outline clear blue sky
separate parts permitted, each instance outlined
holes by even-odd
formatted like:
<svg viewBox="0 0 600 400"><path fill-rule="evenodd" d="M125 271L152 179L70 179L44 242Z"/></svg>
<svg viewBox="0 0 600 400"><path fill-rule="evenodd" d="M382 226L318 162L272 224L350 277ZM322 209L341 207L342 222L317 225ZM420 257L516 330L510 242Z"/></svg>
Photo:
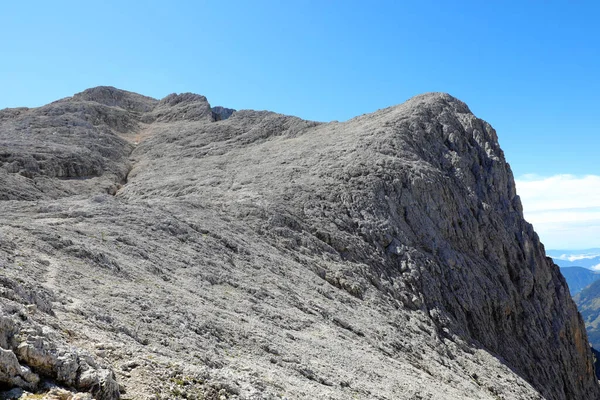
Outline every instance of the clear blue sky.
<svg viewBox="0 0 600 400"><path fill-rule="evenodd" d="M38 106L96 85L110 85L159 98L173 92L193 91L207 96L211 104L238 108L266 109L321 121L345 119L402 102L416 94L429 91L445 91L465 101L475 114L494 125L515 175L600 174L600 163L596 162L600 141L600 65L599 2L578 1L282 1L58 1L4 1L0 13L0 107Z"/></svg>

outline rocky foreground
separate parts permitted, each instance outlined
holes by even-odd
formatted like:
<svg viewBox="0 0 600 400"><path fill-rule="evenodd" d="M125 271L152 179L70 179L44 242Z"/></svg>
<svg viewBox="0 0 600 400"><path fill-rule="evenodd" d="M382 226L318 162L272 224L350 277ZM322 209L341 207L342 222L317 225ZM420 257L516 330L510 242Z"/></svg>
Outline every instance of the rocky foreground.
<svg viewBox="0 0 600 400"><path fill-rule="evenodd" d="M418 96L401 105L339 123L317 123L269 112L237 111L210 106L205 97L193 94L171 95L161 101L108 87L97 87L38 108L0 110L0 380L4 398L34 398L173 399L600 399L585 328L556 265L549 260L531 225L525 221L510 169L491 126L473 115L465 104L446 94L434 93Z"/></svg>

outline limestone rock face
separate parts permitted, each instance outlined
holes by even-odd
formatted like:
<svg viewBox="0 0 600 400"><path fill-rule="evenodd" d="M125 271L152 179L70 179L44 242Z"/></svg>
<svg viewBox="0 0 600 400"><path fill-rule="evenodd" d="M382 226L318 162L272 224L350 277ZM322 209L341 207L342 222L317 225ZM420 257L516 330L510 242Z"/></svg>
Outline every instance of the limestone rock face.
<svg viewBox="0 0 600 400"><path fill-rule="evenodd" d="M157 100L134 93L116 89L112 87L100 86L99 87L91 88L74 95L72 98L66 99L66 102L79 101L85 101L97 103L126 110L130 112L135 112L142 113L152 111L158 102Z"/></svg>
<svg viewBox="0 0 600 400"><path fill-rule="evenodd" d="M234 109L225 108L221 106L217 106L211 108L213 115L213 119L216 121L224 120L230 117L235 111Z"/></svg>
<svg viewBox="0 0 600 400"><path fill-rule="evenodd" d="M88 352L71 348L61 339L61 335L51 324L43 325L29 317L39 309L34 303L22 308L12 295L15 289L26 293L28 289L15 282L5 281L0 312L0 380L3 384L32 391L37 391L47 386L48 380L54 381L66 386L93 394L96 399L106 400L119 398L119 388L112 370L105 363L97 362ZM54 314L47 303L41 308L50 315ZM38 304L44 301L38 298Z"/></svg>
<svg viewBox="0 0 600 400"><path fill-rule="evenodd" d="M213 121L213 116L212 111L206 97L190 93L174 94L169 95L160 101L154 110L143 117L145 122L163 122L186 121Z"/></svg>
<svg viewBox="0 0 600 400"><path fill-rule="evenodd" d="M212 108L205 97L187 93L158 100L102 86L37 109L0 110L0 267L4 276L0 290L0 383L41 391L46 380L109 400L125 393L128 398L349 399L600 399L586 332L564 281L523 215L511 172L491 125L475 117L464 103L444 93L419 95L403 104L340 123L319 123L268 112Z"/></svg>

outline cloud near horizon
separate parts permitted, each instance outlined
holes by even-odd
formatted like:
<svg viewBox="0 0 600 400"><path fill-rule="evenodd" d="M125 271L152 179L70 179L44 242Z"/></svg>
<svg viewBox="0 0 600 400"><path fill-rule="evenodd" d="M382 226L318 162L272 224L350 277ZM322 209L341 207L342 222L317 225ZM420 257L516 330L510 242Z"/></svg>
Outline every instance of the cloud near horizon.
<svg viewBox="0 0 600 400"><path fill-rule="evenodd" d="M535 175L526 175L516 179L517 191L522 201L526 220L532 224L547 249L579 249L600 247L600 176L596 175L577 176L564 174L547 177L543 177Z"/></svg>
<svg viewBox="0 0 600 400"><path fill-rule="evenodd" d="M572 255L564 254L559 256L555 256L549 255L553 257L552 258L561 260L572 261L570 262L587 259L592 259L597 257L600 256L600 254L596 253L592 253L594 254L582 254ZM600 268L600 264L596 266Z"/></svg>

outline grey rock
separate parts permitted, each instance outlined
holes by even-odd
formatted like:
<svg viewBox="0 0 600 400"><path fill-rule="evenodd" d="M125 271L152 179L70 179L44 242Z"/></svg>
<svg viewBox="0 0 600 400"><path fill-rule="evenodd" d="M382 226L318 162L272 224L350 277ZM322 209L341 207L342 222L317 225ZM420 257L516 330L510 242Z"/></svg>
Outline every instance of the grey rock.
<svg viewBox="0 0 600 400"><path fill-rule="evenodd" d="M21 366L15 354L10 350L0 349L0 381L7 383L7 384L28 389L32 389L36 387L39 382L39 377L35 374L27 367Z"/></svg>
<svg viewBox="0 0 600 400"><path fill-rule="evenodd" d="M24 390L19 387L17 387L10 390L4 392L0 392L0 399L3 400L9 400L20 399L23 395L25 393Z"/></svg>
<svg viewBox="0 0 600 400"><path fill-rule="evenodd" d="M129 398L348 399L567 399L600 398L585 330L564 281L523 215L511 172L492 126L474 116L465 104L444 93L420 95L403 104L343 122L319 123L273 113L242 110L228 115L210 105L205 97L192 94L171 95L159 101L112 88L95 88L37 109L0 110L0 197L0 266L3 278L0 290L0 347L13 352L19 363L44 377L104 399L119 398L119 383ZM35 303L36 313L25 307Z"/></svg>
<svg viewBox="0 0 600 400"><path fill-rule="evenodd" d="M186 121L212 121L213 117L212 111L206 97L190 93L184 93L182 94L171 94L161 100L155 108L149 113L144 115L142 119L145 122L163 122Z"/></svg>
<svg viewBox="0 0 600 400"><path fill-rule="evenodd" d="M212 114L213 116L213 120L218 121L225 120L229 118L236 110L227 108L221 106L211 107Z"/></svg>
<svg viewBox="0 0 600 400"><path fill-rule="evenodd" d="M98 86L100 87L91 88L74 95L72 98L66 99L66 102L77 101L86 101L98 103L113 107L124 109L130 112L135 112L142 113L152 111L158 102L157 100L131 92L126 91L107 86Z"/></svg>
<svg viewBox="0 0 600 400"><path fill-rule="evenodd" d="M119 399L119 392L115 377L110 367L96 361L84 351L70 347L60 339L61 335L56 332L52 326L42 325L28 317L30 313L27 306L23 307L10 298L4 296L0 298L3 307L0 311L0 344L4 347L0 349L0 383L18 387L32 391L43 390L44 380L50 379L65 386L91 392L98 399ZM56 317L48 304L40 308L46 313L42 320L46 317ZM15 288L19 291L26 292L24 288ZM8 288L4 280L4 289ZM15 289L14 283L11 287Z"/></svg>

